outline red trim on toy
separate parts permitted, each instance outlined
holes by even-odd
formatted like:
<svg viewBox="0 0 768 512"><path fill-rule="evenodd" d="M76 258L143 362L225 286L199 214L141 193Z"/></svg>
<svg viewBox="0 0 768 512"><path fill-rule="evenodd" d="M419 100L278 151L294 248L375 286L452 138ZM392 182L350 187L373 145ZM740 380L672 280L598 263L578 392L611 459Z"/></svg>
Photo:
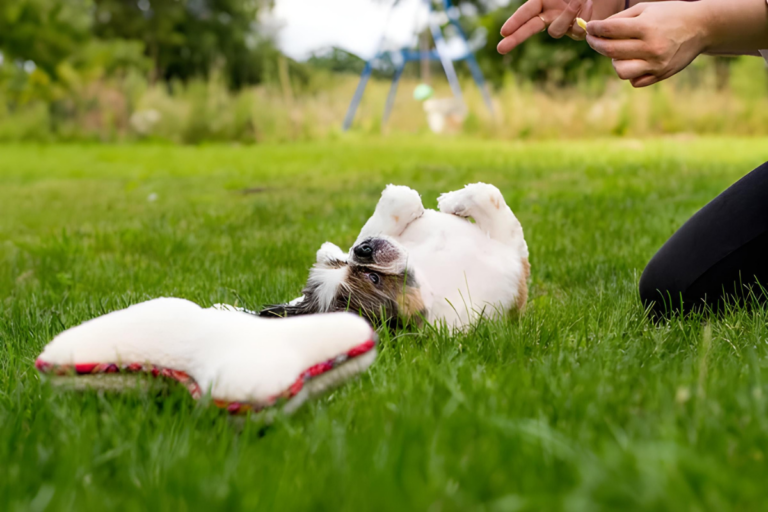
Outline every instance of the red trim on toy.
<svg viewBox="0 0 768 512"><path fill-rule="evenodd" d="M80 363L72 365L56 365L37 358L35 365L38 371L43 374L64 375L76 374L80 375L114 373L122 372L129 373L146 373L156 377L162 377L177 381L185 386L193 398L198 399L203 396L202 390L195 380L185 372L149 364L135 363ZM213 404L233 414L237 414L249 411L258 411L271 406L281 398L290 399L300 392L306 382L335 368L351 359L358 357L372 350L376 344L375 340L370 340L330 360L315 365L302 372L295 382L284 392L269 398L263 403L232 402L214 399Z"/></svg>

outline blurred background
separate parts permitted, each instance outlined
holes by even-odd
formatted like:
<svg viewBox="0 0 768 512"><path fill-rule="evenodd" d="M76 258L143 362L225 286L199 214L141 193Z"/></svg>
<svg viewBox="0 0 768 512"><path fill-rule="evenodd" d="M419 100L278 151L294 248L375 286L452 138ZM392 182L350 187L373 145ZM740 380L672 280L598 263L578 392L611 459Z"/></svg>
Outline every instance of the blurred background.
<svg viewBox="0 0 768 512"><path fill-rule="evenodd" d="M0 0L0 141L161 141L185 144L221 141L247 144L336 138L342 133L342 123L368 60L373 73L349 131L354 134L416 134L438 131L484 138L514 139L695 134L768 135L768 77L763 59L703 57L681 75L656 87L636 92L613 75L610 62L591 51L585 42L555 41L541 34L503 58L495 50L501 25L521 2L500 0L456 0L448 13L442 0L434 4L431 16L426 0L7 0ZM426 109L430 99L450 99L453 95L441 61L416 60L405 65L388 121L384 123L384 111L400 49L434 52L436 45L429 22L439 25L445 44L441 56L466 46L474 55L490 90L492 106L489 110L466 62L454 63L465 107L443 128L430 123ZM460 30L448 22L456 19Z"/></svg>

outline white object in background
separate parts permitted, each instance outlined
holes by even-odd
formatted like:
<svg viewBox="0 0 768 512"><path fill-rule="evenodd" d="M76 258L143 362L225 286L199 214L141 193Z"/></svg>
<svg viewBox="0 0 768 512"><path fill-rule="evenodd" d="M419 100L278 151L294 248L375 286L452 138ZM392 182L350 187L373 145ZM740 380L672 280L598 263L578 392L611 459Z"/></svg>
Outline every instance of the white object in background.
<svg viewBox="0 0 768 512"><path fill-rule="evenodd" d="M464 103L459 99L451 97L440 99L435 98L424 101L423 108L427 115L427 121L430 128L435 134L450 133L454 133L459 131L468 113L467 109Z"/></svg>
<svg viewBox="0 0 768 512"><path fill-rule="evenodd" d="M138 110L131 115L129 122L133 130L139 134L145 136L151 134L153 128L161 119L161 115L156 109L148 109L144 110Z"/></svg>

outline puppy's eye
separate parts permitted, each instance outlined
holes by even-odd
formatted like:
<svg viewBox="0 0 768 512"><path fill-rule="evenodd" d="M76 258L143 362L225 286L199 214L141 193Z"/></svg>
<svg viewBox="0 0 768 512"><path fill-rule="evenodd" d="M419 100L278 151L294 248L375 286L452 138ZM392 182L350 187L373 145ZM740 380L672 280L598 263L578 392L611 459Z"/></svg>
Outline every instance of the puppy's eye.
<svg viewBox="0 0 768 512"><path fill-rule="evenodd" d="M375 273L371 273L367 275L369 279L374 285L378 285L380 281L380 277L376 274Z"/></svg>

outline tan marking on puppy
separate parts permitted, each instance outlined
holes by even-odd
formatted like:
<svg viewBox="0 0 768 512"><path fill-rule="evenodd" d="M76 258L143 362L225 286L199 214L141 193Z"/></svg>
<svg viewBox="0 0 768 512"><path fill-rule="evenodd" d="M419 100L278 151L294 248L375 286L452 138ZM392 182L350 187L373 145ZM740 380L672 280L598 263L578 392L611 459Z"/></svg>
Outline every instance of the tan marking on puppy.
<svg viewBox="0 0 768 512"><path fill-rule="evenodd" d="M517 308L521 313L525 308L528 297L528 280L530 276L530 264L528 258L523 258L522 261L524 271L520 278L518 285L518 294L516 304Z"/></svg>
<svg viewBox="0 0 768 512"><path fill-rule="evenodd" d="M490 198L491 202L497 210L500 209L501 203L500 198L495 195L491 195Z"/></svg>
<svg viewBox="0 0 768 512"><path fill-rule="evenodd" d="M352 265L348 276L339 288L339 292L335 300L336 306L335 310L347 310L359 312L373 322L381 320L388 322L394 320L418 320L418 313L423 313L424 307L420 292L413 279L406 274L387 274L379 271L374 266L362 266ZM375 274L375 282L371 278L371 274Z"/></svg>
<svg viewBox="0 0 768 512"><path fill-rule="evenodd" d="M399 221L399 216L394 215L393 218L396 223L400 222Z"/></svg>
<svg viewBox="0 0 768 512"><path fill-rule="evenodd" d="M412 286L407 286L401 292L397 300L400 316L406 319L414 321L419 325L426 316L426 309L420 290Z"/></svg>

